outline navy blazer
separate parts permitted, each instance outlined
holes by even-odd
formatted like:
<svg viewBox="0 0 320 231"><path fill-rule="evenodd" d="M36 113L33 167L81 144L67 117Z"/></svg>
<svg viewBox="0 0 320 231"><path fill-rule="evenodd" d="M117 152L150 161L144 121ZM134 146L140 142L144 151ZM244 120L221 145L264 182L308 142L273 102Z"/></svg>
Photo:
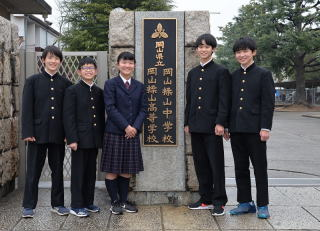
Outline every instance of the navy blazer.
<svg viewBox="0 0 320 231"><path fill-rule="evenodd" d="M146 115L147 106L146 99L145 89L144 84L134 79L131 79L131 84L129 89L126 88L120 76L118 76L106 81L104 87L104 100L107 117L105 132L119 134L125 134L125 128L130 125L137 129L138 132L141 132L142 125Z"/></svg>

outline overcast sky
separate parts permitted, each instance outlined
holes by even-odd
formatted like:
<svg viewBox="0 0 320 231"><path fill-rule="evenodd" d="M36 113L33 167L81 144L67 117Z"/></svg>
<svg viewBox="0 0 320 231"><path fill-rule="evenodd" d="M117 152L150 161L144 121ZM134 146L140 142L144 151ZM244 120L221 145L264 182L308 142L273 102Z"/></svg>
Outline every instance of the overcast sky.
<svg viewBox="0 0 320 231"><path fill-rule="evenodd" d="M238 14L238 10L243 4L248 4L250 0L224 0L220 1L214 0L174 0L176 8L174 10L180 11L197 10L207 10L212 14L210 15L211 33L216 37L222 36L219 30L219 26L225 26L228 22L232 21L233 17ZM52 28L59 30L58 23L57 25L58 19L58 15L59 15L56 2L60 0L45 0L52 8L52 15L49 15L48 20L53 22Z"/></svg>

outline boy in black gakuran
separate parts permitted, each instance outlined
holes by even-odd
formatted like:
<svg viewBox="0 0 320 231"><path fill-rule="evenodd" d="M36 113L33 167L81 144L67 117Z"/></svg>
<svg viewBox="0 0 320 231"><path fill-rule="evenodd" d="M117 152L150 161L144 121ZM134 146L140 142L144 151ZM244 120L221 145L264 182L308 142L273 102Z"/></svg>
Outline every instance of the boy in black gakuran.
<svg viewBox="0 0 320 231"><path fill-rule="evenodd" d="M26 79L24 86L22 100L22 123L22 139L28 143L27 154L27 161L26 165L27 171L23 202L23 212L22 217L29 218L34 216L34 212L38 199L38 184L45 161L47 151L48 153L48 161L51 171L52 186L51 191L51 201L52 211L60 215L68 215L69 211L64 205L63 167L63 163L65 154L65 134L63 126L62 118L63 100L65 89L73 84L69 80L59 74L58 71L63 58L62 52L56 46L49 46L44 49L41 58L44 67L40 73L33 75Z"/></svg>
<svg viewBox="0 0 320 231"><path fill-rule="evenodd" d="M233 50L236 59L241 67L232 74L232 101L229 126L231 144L234 160L237 189L237 196L238 206L230 211L230 215L238 215L248 213L256 213L256 206L252 200L250 170L249 171L250 159L253 166L255 178L257 194L257 218L268 219L270 216L268 209L269 198L268 195L268 184L266 147L266 143L269 138L272 124L275 96L275 91L274 84L271 72L261 67L257 66L254 62L254 58L257 48L255 41L248 37L239 39L234 43ZM229 133L225 133L225 138L229 139Z"/></svg>
<svg viewBox="0 0 320 231"><path fill-rule="evenodd" d="M79 61L78 74L81 78L78 83L68 88L65 93L63 114L67 143L72 150L71 173L71 206L70 213L79 217L85 217L89 215L88 212L99 212L100 208L93 204L94 200L94 195L96 176L96 162L98 149L102 147L102 143L104 131L105 118L103 94L103 90L94 84L94 79L97 74L97 66L95 61L91 57L86 57Z"/></svg>
<svg viewBox="0 0 320 231"><path fill-rule="evenodd" d="M230 102L230 74L228 70L220 65L214 62L212 57L217 45L216 39L210 34L202 34L196 41L196 51L200 59L200 65L192 69L188 74L186 89L185 128L184 129L186 133L191 133L191 143L195 169L199 184L199 191L200 197L199 201L189 205L189 209L212 209L212 215L217 216L224 215L224 207L227 202L227 198L225 186L224 153L222 136L227 122Z"/></svg>

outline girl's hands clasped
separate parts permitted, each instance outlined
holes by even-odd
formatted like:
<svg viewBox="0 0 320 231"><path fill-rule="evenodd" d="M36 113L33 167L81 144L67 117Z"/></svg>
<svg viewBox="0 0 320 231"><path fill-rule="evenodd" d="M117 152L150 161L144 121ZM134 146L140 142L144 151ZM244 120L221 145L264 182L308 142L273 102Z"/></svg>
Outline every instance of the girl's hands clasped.
<svg viewBox="0 0 320 231"><path fill-rule="evenodd" d="M134 138L137 133L137 132L136 128L135 128L130 125L129 124L125 130L125 134L126 132L125 136L127 139Z"/></svg>

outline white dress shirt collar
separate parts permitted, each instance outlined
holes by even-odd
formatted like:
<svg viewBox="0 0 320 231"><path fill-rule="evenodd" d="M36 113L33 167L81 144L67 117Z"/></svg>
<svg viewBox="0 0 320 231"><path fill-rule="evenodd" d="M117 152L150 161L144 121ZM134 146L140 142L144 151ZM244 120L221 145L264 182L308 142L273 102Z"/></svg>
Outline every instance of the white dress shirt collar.
<svg viewBox="0 0 320 231"><path fill-rule="evenodd" d="M82 81L90 87L91 90L91 88L94 84L94 82L93 82L90 84L85 81L82 79Z"/></svg>
<svg viewBox="0 0 320 231"><path fill-rule="evenodd" d="M203 67L208 64L208 63L212 61L212 59L211 59L205 63L201 63L200 61L200 65Z"/></svg>
<svg viewBox="0 0 320 231"><path fill-rule="evenodd" d="M119 75L124 83L126 83L128 80L129 83L130 86L131 84L131 77L127 80L128 79L125 79L120 73Z"/></svg>

